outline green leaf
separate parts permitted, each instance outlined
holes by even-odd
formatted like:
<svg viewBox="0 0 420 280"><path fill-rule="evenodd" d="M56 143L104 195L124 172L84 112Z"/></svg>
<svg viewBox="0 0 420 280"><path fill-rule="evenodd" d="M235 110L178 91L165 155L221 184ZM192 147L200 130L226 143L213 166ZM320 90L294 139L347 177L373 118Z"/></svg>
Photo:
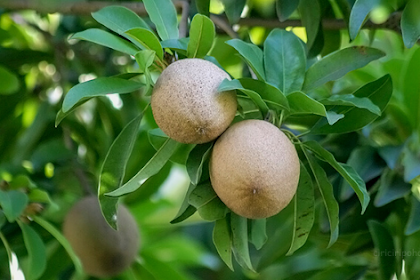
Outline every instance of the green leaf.
<svg viewBox="0 0 420 280"><path fill-rule="evenodd" d="M7 222L6 217L3 211L0 209L0 231L1 229L6 222L6 220Z"/></svg>
<svg viewBox="0 0 420 280"><path fill-rule="evenodd" d="M265 75L263 61L263 51L257 46L251 43L247 43L239 39L231 39L225 43L229 45L236 49L240 55L245 61L255 74L259 80L264 81L265 79Z"/></svg>
<svg viewBox="0 0 420 280"><path fill-rule="evenodd" d="M178 39L179 35L178 27L177 14L174 4L171 0L143 0L146 10L149 16L151 21L155 24L156 28L158 34L162 40L174 39Z"/></svg>
<svg viewBox="0 0 420 280"><path fill-rule="evenodd" d="M375 245L375 254L379 259L379 269L378 273L379 279L383 280L388 279L392 279L396 271L396 265L395 252L394 241L392 236L390 232L385 226L378 222L370 219L367 223L368 223L369 230L372 236L373 241Z"/></svg>
<svg viewBox="0 0 420 280"><path fill-rule="evenodd" d="M254 244L255 248L258 250L260 250L266 242L268 238L267 236L266 229L266 219L251 219L253 220L249 220L251 229L249 238L251 243Z"/></svg>
<svg viewBox="0 0 420 280"><path fill-rule="evenodd" d="M141 88L143 84L133 81L115 77L101 77L96 79L85 82L77 85L70 89L70 90L66 95L63 102L62 108L62 112L65 113L71 110L75 105L80 104L85 101L93 97L100 96L113 93L127 93L132 92Z"/></svg>
<svg viewBox="0 0 420 280"><path fill-rule="evenodd" d="M378 116L382 115L381 114L381 109L370 100L369 98L365 97L357 97L352 94L342 94L338 95L333 95L326 99L319 101L325 105L330 105L347 106L356 107L361 109L365 109L369 111Z"/></svg>
<svg viewBox="0 0 420 280"><path fill-rule="evenodd" d="M411 197L411 208L409 217L405 230L405 235L410 235L419 231L420 229L420 202L414 195L412 196Z"/></svg>
<svg viewBox="0 0 420 280"><path fill-rule="evenodd" d="M316 185L317 185L322 196L327 213L330 225L330 230L331 232L328 247L332 246L336 241L338 237L339 233L339 207L337 202L334 196L334 192L333 187L328 178L323 168L319 165L315 159L304 150L307 159L315 180Z"/></svg>
<svg viewBox="0 0 420 280"><path fill-rule="evenodd" d="M420 49L416 48L406 60L403 68L400 74L401 84L401 89L400 89L403 94L402 98L403 100L403 104L399 105L407 115L410 122L412 128L420 131L420 90L420 85L418 82L418 73L420 73Z"/></svg>
<svg viewBox="0 0 420 280"><path fill-rule="evenodd" d="M294 226L292 243L288 252L286 255L292 255L297 250L305 244L314 223L315 216L314 193L313 184L310 176L304 165L301 162L300 169L300 174L299 183L296 194L294 198ZM331 231L330 246L331 244L331 240L338 238L332 235L338 234L338 206L337 202L328 202L328 206L325 200L327 195L331 195L327 186L323 186L326 190L320 188L321 193L323 196L329 217L331 216L329 223L336 226L331 227Z"/></svg>
<svg viewBox="0 0 420 280"><path fill-rule="evenodd" d="M362 277L366 274L365 272L367 268L365 267L367 266L346 265L348 266L341 266L335 267L327 266L332 268L326 268L317 273L313 272L316 274L311 277L308 277L307 280L326 280L324 279L333 280L345 280L366 279ZM308 274L312 275L313 273Z"/></svg>
<svg viewBox="0 0 420 280"><path fill-rule="evenodd" d="M246 3L246 0L221 0L224 6L225 12L230 24L234 24L238 22Z"/></svg>
<svg viewBox="0 0 420 280"><path fill-rule="evenodd" d="M382 0L357 0L354 4L351 11L349 21L349 29L350 39L353 40L355 39L359 31L366 19L368 15L374 8L380 4Z"/></svg>
<svg viewBox="0 0 420 280"><path fill-rule="evenodd" d="M402 178L393 172L388 170L385 170L382 175L380 180L379 189L374 201L374 205L377 207L381 207L397 199L401 198L405 196L411 192L411 184L404 182L403 178Z"/></svg>
<svg viewBox="0 0 420 280"><path fill-rule="evenodd" d="M199 214L204 220L209 221L215 221L221 219L225 217L228 211L228 209L222 201L216 196L215 198L214 198L210 201L199 208L198 207L198 212Z"/></svg>
<svg viewBox="0 0 420 280"><path fill-rule="evenodd" d="M362 67L374 60L381 58L385 55L382 51L373 48L361 46L353 46L331 53L315 63L307 70L303 87L303 91L308 91L318 87L330 81L336 80L351 71Z"/></svg>
<svg viewBox="0 0 420 280"><path fill-rule="evenodd" d="M232 238L230 228L229 220L229 216L225 217L227 218L220 219L216 221L214 226L212 238L217 251L219 255L226 265L233 271L232 256Z"/></svg>
<svg viewBox="0 0 420 280"><path fill-rule="evenodd" d="M0 205L8 221L11 223L18 219L25 209L28 203L28 196L24 193L18 190L4 191L0 190Z"/></svg>
<svg viewBox="0 0 420 280"><path fill-rule="evenodd" d="M131 55L134 55L139 50L127 41L108 32L97 28L88 29L80 32L75 33L70 39L76 39L89 41L121 52Z"/></svg>
<svg viewBox="0 0 420 280"><path fill-rule="evenodd" d="M211 143L208 143L197 145L195 147L189 154L186 164L186 168L189 176L192 183L197 185L200 180L202 173L203 166L209 157L210 154L213 146L213 142L209 142Z"/></svg>
<svg viewBox="0 0 420 280"><path fill-rule="evenodd" d="M145 96L149 96L152 94L154 83L149 68L153 63L156 57L156 51L152 50L145 49L136 53L135 57L137 64L138 62L139 70L143 72L145 77L146 83L144 90L144 92Z"/></svg>
<svg viewBox="0 0 420 280"><path fill-rule="evenodd" d="M119 188L123 181L128 160L132 152L140 124L143 115L140 114L124 127L124 128L114 141L108 151L104 161L100 172L98 194L99 201L102 213L108 223L112 228L117 229L117 221L116 217L118 198L106 196L104 195Z"/></svg>
<svg viewBox="0 0 420 280"><path fill-rule="evenodd" d="M303 25L305 28L307 36L307 49L310 50L313 46L317 37L318 33L323 31L320 29L321 17L321 9L320 5L318 1L310 0L300 0L298 9L302 20ZM299 91L300 89L294 89Z"/></svg>
<svg viewBox="0 0 420 280"><path fill-rule="evenodd" d="M104 195L115 197L124 195L132 192L138 189L141 185L146 179L160 171L160 170L166 163L179 146L181 144L169 138L168 138L163 145L159 148L155 154L143 167L137 174L121 187L109 193L107 193Z"/></svg>
<svg viewBox="0 0 420 280"><path fill-rule="evenodd" d="M224 79L220 85L219 86L217 90L221 92L222 91L239 90L247 95L259 108L264 116L268 113L269 109L267 105L262 98L258 93L252 90L247 89L243 87L240 80L232 80Z"/></svg>
<svg viewBox="0 0 420 280"><path fill-rule="evenodd" d="M178 212L174 219L169 223L173 224L178 223L183 221L192 215L196 212L196 208L193 206L189 204L190 195L192 192L196 187L197 186L191 183L190 184L184 199Z"/></svg>
<svg viewBox="0 0 420 280"><path fill-rule="evenodd" d="M198 208L202 207L217 197L217 195L213 189L210 182L205 182L207 183L200 184L190 193L188 201L190 205L195 206L193 207Z"/></svg>
<svg viewBox="0 0 420 280"><path fill-rule="evenodd" d="M45 246L42 240L36 231L30 226L18 221L18 223L22 231L24 241L26 248L28 252L28 269L26 275L27 279L38 279L43 273L46 267L46 258L47 260L46 250Z"/></svg>
<svg viewBox="0 0 420 280"><path fill-rule="evenodd" d="M276 3L276 8L277 16L281 22L282 22L288 19L297 8L299 4L299 0L289 1L291 0L277 0Z"/></svg>
<svg viewBox="0 0 420 280"><path fill-rule="evenodd" d="M172 39L161 41L161 44L163 48L167 48L176 51L181 54L186 56L188 46L189 38L182 38L180 39Z"/></svg>
<svg viewBox="0 0 420 280"><path fill-rule="evenodd" d="M321 103L315 100L308 95L300 91L295 91L297 92L290 93L287 97L290 108L290 112L292 115L295 114L313 114L327 117L327 113L324 105Z"/></svg>
<svg viewBox="0 0 420 280"><path fill-rule="evenodd" d="M109 29L121 35L124 35L124 32L130 29L138 27L142 27L147 29L151 29L150 28L143 19L142 19L134 12L129 9L122 6L111 5L103 8L96 12L92 12L92 17L97 21Z"/></svg>
<svg viewBox="0 0 420 280"><path fill-rule="evenodd" d="M326 121L321 119L312 129L312 133L316 134L345 133L361 129L368 124L374 121L378 116L377 114L373 113L368 110L355 107L339 106L334 106L329 110L333 110L337 113L345 116L332 125L327 124ZM392 95L393 86L392 85L392 81L390 75L385 75L379 79L365 85L352 94L357 98L367 98L380 109L381 113L384 111Z"/></svg>
<svg viewBox="0 0 420 280"><path fill-rule="evenodd" d="M406 279L418 279L418 278L420 274L420 262L419 253L418 251L420 247L420 232L411 235L404 238L404 247L407 251L403 251L405 254L404 258L405 264L405 270L407 277Z"/></svg>
<svg viewBox="0 0 420 280"><path fill-rule="evenodd" d="M67 239L63 236L61 232L58 230L51 224L50 223L39 216L35 216L34 215L33 220L47 231L61 244L66 251L70 257L74 265L76 272L78 275L82 275L83 273L82 265L80 260L73 250L70 244Z"/></svg>
<svg viewBox="0 0 420 280"><path fill-rule="evenodd" d="M306 62L306 57L303 45L299 38L291 32L278 29L274 29L268 36L264 43L264 65L267 82L272 84L281 90L286 95L291 92L301 90L305 78Z"/></svg>
<svg viewBox="0 0 420 280"><path fill-rule="evenodd" d="M187 57L192 58L204 58L212 47L215 36L215 27L213 22L206 16L200 14L196 14L193 19L191 23L189 35L190 38L187 49Z"/></svg>
<svg viewBox="0 0 420 280"><path fill-rule="evenodd" d="M51 200L50 196L49 196L48 192L45 191L41 189L35 188L37 189L31 189L29 193L28 192L28 197L29 201L34 202L43 203L47 204L55 210L59 210L59 206Z"/></svg>
<svg viewBox="0 0 420 280"><path fill-rule="evenodd" d="M210 15L210 0L196 0L195 2L198 13L202 14L209 17Z"/></svg>
<svg viewBox="0 0 420 280"><path fill-rule="evenodd" d="M230 218L230 223L232 235L232 247L235 258L240 265L244 268L254 271L251 261L249 252L248 241L248 222L247 218L242 217L232 212Z"/></svg>
<svg viewBox="0 0 420 280"><path fill-rule="evenodd" d="M360 177L354 170L351 166L342 163L338 163L332 154L323 148L318 142L312 141L308 141L304 143L305 147L309 149L313 152L322 160L327 162L348 182L355 192L359 199L362 207L362 215L367 207L370 201L369 193L367 192L365 183Z"/></svg>
<svg viewBox="0 0 420 280"><path fill-rule="evenodd" d="M19 88L20 85L18 77L12 72L6 68L0 65L0 95L7 95L15 93Z"/></svg>
<svg viewBox="0 0 420 280"><path fill-rule="evenodd" d="M414 47L414 45L420 37L420 19L418 16L418 11L420 11L420 2L416 0L409 0L405 6L404 10L401 17L401 28L404 45L408 48Z"/></svg>
<svg viewBox="0 0 420 280"><path fill-rule="evenodd" d="M157 56L160 60L163 60L163 50L159 40L155 34L149 30L144 28L137 27L128 30L124 32L127 36L127 37L131 38L134 43L142 49L147 50L154 50Z"/></svg>

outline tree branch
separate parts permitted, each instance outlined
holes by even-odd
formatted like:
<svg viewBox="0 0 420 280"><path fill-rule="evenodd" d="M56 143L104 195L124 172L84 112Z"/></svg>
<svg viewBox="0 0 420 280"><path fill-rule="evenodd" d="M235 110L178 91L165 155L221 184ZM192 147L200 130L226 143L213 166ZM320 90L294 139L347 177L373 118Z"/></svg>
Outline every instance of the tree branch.
<svg viewBox="0 0 420 280"><path fill-rule="evenodd" d="M41 2L34 0L0 0L0 8L11 11L26 10L33 10L42 13L54 13L78 15L88 15L104 7L111 5L119 5L128 8L136 13L140 16L146 16L147 13L142 2L104 2L100 1L80 2L65 4L55 4L52 0L50 5L45 5L45 1ZM250 26L248 27L259 26L269 28L275 28L298 27L302 26L302 21L293 19L282 22L276 19L250 18L241 18L238 24L242 26ZM390 16L388 20L381 24L376 24L370 21L366 22L363 28L374 29L389 29L400 32L400 27L399 23L401 18L401 12L396 12ZM346 29L347 25L344 20L338 19L323 19L322 23L324 30L335 30ZM212 20L226 33L231 33L231 30L226 26L229 26L225 17L218 15L211 15ZM189 4L181 0L177 0L173 2L178 12L182 12ZM183 22L181 28L185 27ZM188 12L185 10L184 15ZM228 35L234 35L233 33Z"/></svg>

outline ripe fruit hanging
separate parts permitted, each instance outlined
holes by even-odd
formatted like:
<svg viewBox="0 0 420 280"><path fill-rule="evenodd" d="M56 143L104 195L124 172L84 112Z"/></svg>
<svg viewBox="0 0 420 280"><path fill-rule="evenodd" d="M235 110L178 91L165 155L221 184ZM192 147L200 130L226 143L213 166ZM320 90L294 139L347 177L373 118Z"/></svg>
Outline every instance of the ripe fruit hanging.
<svg viewBox="0 0 420 280"><path fill-rule="evenodd" d="M232 211L241 216L254 219L265 218L275 215L288 205L296 191L299 179L300 169L299 159L294 146L283 132L273 125L265 121L259 120L246 120L235 124L228 128L216 142L212 152L210 164L210 177L213 188L219 197Z"/></svg>
<svg viewBox="0 0 420 280"><path fill-rule="evenodd" d="M114 230L108 225L101 212L97 196L89 196L76 203L70 210L66 216L63 226L63 233L68 240L76 254L80 258L83 267L86 273L92 276L99 277L109 277L117 275L127 268L134 260L138 250L139 244L139 234L136 222L129 211L123 205L119 205L117 213L117 219L118 231Z"/></svg>
<svg viewBox="0 0 420 280"><path fill-rule="evenodd" d="M183 59L170 64L162 73L155 85L151 100L151 105L154 117L156 122L163 132L176 141L183 143L192 143L197 144L212 141L225 131L232 121L236 113L237 107L236 93L233 91L217 92L217 88L224 79L230 79L228 74L211 62L201 59Z"/></svg>

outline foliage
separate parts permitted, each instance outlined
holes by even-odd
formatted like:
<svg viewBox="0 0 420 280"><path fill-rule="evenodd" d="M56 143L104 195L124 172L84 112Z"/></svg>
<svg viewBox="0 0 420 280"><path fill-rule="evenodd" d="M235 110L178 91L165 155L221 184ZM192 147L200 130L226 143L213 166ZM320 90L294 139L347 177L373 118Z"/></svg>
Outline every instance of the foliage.
<svg viewBox="0 0 420 280"><path fill-rule="evenodd" d="M190 7L189 37L183 36L176 9L169 0L143 0L148 17L141 17L124 7L111 5L92 13L92 17L45 15L30 11L16 13L2 11L0 25L0 194L0 237L4 246L0 250L0 280L20 273L15 264L17 259L27 279L86 279L79 261L59 229L67 209L84 194L97 192L104 216L112 227L117 227L113 218L119 199L127 204L139 225L142 238L138 259L129 270L115 279L196 279L208 275L213 279L288 279L391 279L395 274L398 279L418 279L420 188L420 90L417 78L420 72L420 49L415 43L420 35L417 1L320 0L316 1L222 1L222 10L231 24L238 24L237 38L229 38L208 16L219 8L216 1L197 0ZM266 119L276 124L288 135L298 151L301 162L301 176L297 193L292 203L279 214L268 219L249 220L232 213L214 193L209 179L208 163L213 144L189 145L178 143L166 136L155 124L149 104L154 81L170 62L188 57L204 58L226 70L234 79L221 83L219 90L237 90L239 106L234 122L246 119ZM268 19L277 17L281 22L299 17L305 28L282 29L241 25L241 16L251 19L257 15ZM388 30L363 30L366 19L387 21L396 10L401 11L402 36ZM349 29L327 30L322 20L342 18Z"/></svg>

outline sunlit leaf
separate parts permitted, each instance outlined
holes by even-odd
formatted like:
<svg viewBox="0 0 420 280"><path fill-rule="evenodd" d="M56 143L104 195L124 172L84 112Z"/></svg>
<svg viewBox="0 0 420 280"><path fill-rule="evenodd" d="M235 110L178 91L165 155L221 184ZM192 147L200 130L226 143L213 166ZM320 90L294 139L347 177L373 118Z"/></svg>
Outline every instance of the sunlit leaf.
<svg viewBox="0 0 420 280"><path fill-rule="evenodd" d="M401 18L401 27L402 35L404 43L407 48L411 48L416 43L420 36L420 19L418 16L418 11L420 11L420 2L416 0L409 0L406 5L403 12Z"/></svg>
<svg viewBox="0 0 420 280"><path fill-rule="evenodd" d="M230 219L229 221L230 216L216 221L214 226L213 233L213 242L220 257L231 270L233 270L232 257L232 235L230 229Z"/></svg>
<svg viewBox="0 0 420 280"><path fill-rule="evenodd" d="M122 6L108 6L103 8L96 12L92 12L92 17L97 21L109 29L121 35L126 31L133 28L140 27L150 29L150 28L143 19L142 19L134 12L129 9Z"/></svg>
<svg viewBox="0 0 420 280"><path fill-rule="evenodd" d="M158 58L161 60L163 59L163 50L159 40L154 33L149 30L144 28L136 27L137 28L130 29L124 32L129 38L131 38L134 43L142 49L151 50L155 51Z"/></svg>
<svg viewBox="0 0 420 280"><path fill-rule="evenodd" d="M105 194L105 195L115 197L121 196L132 192L138 189L141 185L146 179L160 171L160 170L166 163L179 146L181 144L169 138L168 138L162 146L157 150L155 154L141 169L138 173L121 187L111 192Z"/></svg>
<svg viewBox="0 0 420 280"><path fill-rule="evenodd" d="M75 33L70 39L76 39L89 41L121 52L131 55L134 55L139 50L127 41L108 32L97 28L88 29L80 32Z"/></svg>
<svg viewBox="0 0 420 280"><path fill-rule="evenodd" d="M303 91L308 91L324 84L327 82L335 80L343 76L350 71L363 67L372 61L380 58L386 55L381 51L373 48L362 46L353 46L331 53L315 63L307 70L303 87Z"/></svg>
<svg viewBox="0 0 420 280"><path fill-rule="evenodd" d="M315 217L314 193L313 184L310 176L304 165L301 162L300 169L300 175L298 188L294 198L294 226L292 243L287 255L291 255L297 250L305 244L313 225ZM335 218L330 218L330 224L338 223L339 222L334 220L339 217L335 212L335 202L329 202L327 207L332 210L326 212ZM333 233L338 232L338 227L336 226L332 228L331 232L330 245L333 238ZM321 190L324 200L326 199L324 190ZM316 177L316 182L319 183L319 182Z"/></svg>
<svg viewBox="0 0 420 280"><path fill-rule="evenodd" d="M191 23L189 35L190 39L188 43L187 52L187 57L192 58L201 58L205 57L212 47L215 34L215 29L214 24L209 18L205 16L200 14L196 14L193 19Z"/></svg>
<svg viewBox="0 0 420 280"><path fill-rule="evenodd" d="M146 10L149 16L151 21L155 24L156 28L158 34L162 40L174 39L178 39L179 35L177 16L177 13L174 5L171 0L143 0Z"/></svg>
<svg viewBox="0 0 420 280"><path fill-rule="evenodd" d="M359 31L366 19L370 12L381 3L382 0L357 0L354 4L351 11L349 21L349 29L350 39L353 40L355 39Z"/></svg>
<svg viewBox="0 0 420 280"><path fill-rule="evenodd" d="M99 180L98 195L102 213L109 225L115 229L117 229L117 222L116 217L118 198L106 196L104 195L119 188L122 184L125 173L127 163L133 149L142 116L141 114L130 122L126 126L116 138L109 149L102 166L100 173Z"/></svg>
<svg viewBox="0 0 420 280"><path fill-rule="evenodd" d="M381 114L381 109L370 100L369 98L365 97L357 97L352 94L345 94L341 95L333 95L326 99L320 101L321 103L325 105L350 106L356 107L361 109L365 109L371 112L376 115L380 116Z"/></svg>
<svg viewBox="0 0 420 280"><path fill-rule="evenodd" d="M257 46L251 43L247 43L239 39L231 39L233 40L226 41L226 43L236 49L242 58L246 61L247 65L251 68L260 81L265 81L265 75L263 61L263 51Z"/></svg>
<svg viewBox="0 0 420 280"><path fill-rule="evenodd" d="M25 209L28 203L28 196L24 193L18 190L4 191L0 190L0 205L2 209L4 214L9 222L13 222L18 219Z"/></svg>
<svg viewBox="0 0 420 280"><path fill-rule="evenodd" d="M232 248L235 258L240 265L244 268L254 271L251 261L250 256L248 244L248 222L247 218L242 217L234 213L231 213L230 218L230 224L232 235Z"/></svg>
<svg viewBox="0 0 420 280"><path fill-rule="evenodd" d="M28 225L18 221L18 223L22 231L24 241L26 248L28 252L28 260L27 279L37 279L41 276L44 271L46 267L46 259L47 261L46 248L44 243L38 234L33 228Z"/></svg>
<svg viewBox="0 0 420 280"><path fill-rule="evenodd" d="M369 230L372 236L373 241L375 245L376 255L378 258L379 264L378 279L392 279L395 273L396 269L395 249L394 242L393 238L389 230L383 225L377 221L371 220L366 223L368 223Z"/></svg>
<svg viewBox="0 0 420 280"><path fill-rule="evenodd" d="M264 65L266 78L268 82L276 86L286 95L291 92L301 90L305 78L306 62L306 57L303 44L298 37L291 32L278 29L273 29L267 38L264 43Z"/></svg>
<svg viewBox="0 0 420 280"><path fill-rule="evenodd" d="M318 142L312 141L308 141L304 143L305 147L314 152L316 156L330 164L350 185L353 189L358 197L362 207L362 214L365 211L370 201L370 197L367 191L365 183L360 177L354 170L351 166L342 163L338 163L332 154L321 146Z"/></svg>

